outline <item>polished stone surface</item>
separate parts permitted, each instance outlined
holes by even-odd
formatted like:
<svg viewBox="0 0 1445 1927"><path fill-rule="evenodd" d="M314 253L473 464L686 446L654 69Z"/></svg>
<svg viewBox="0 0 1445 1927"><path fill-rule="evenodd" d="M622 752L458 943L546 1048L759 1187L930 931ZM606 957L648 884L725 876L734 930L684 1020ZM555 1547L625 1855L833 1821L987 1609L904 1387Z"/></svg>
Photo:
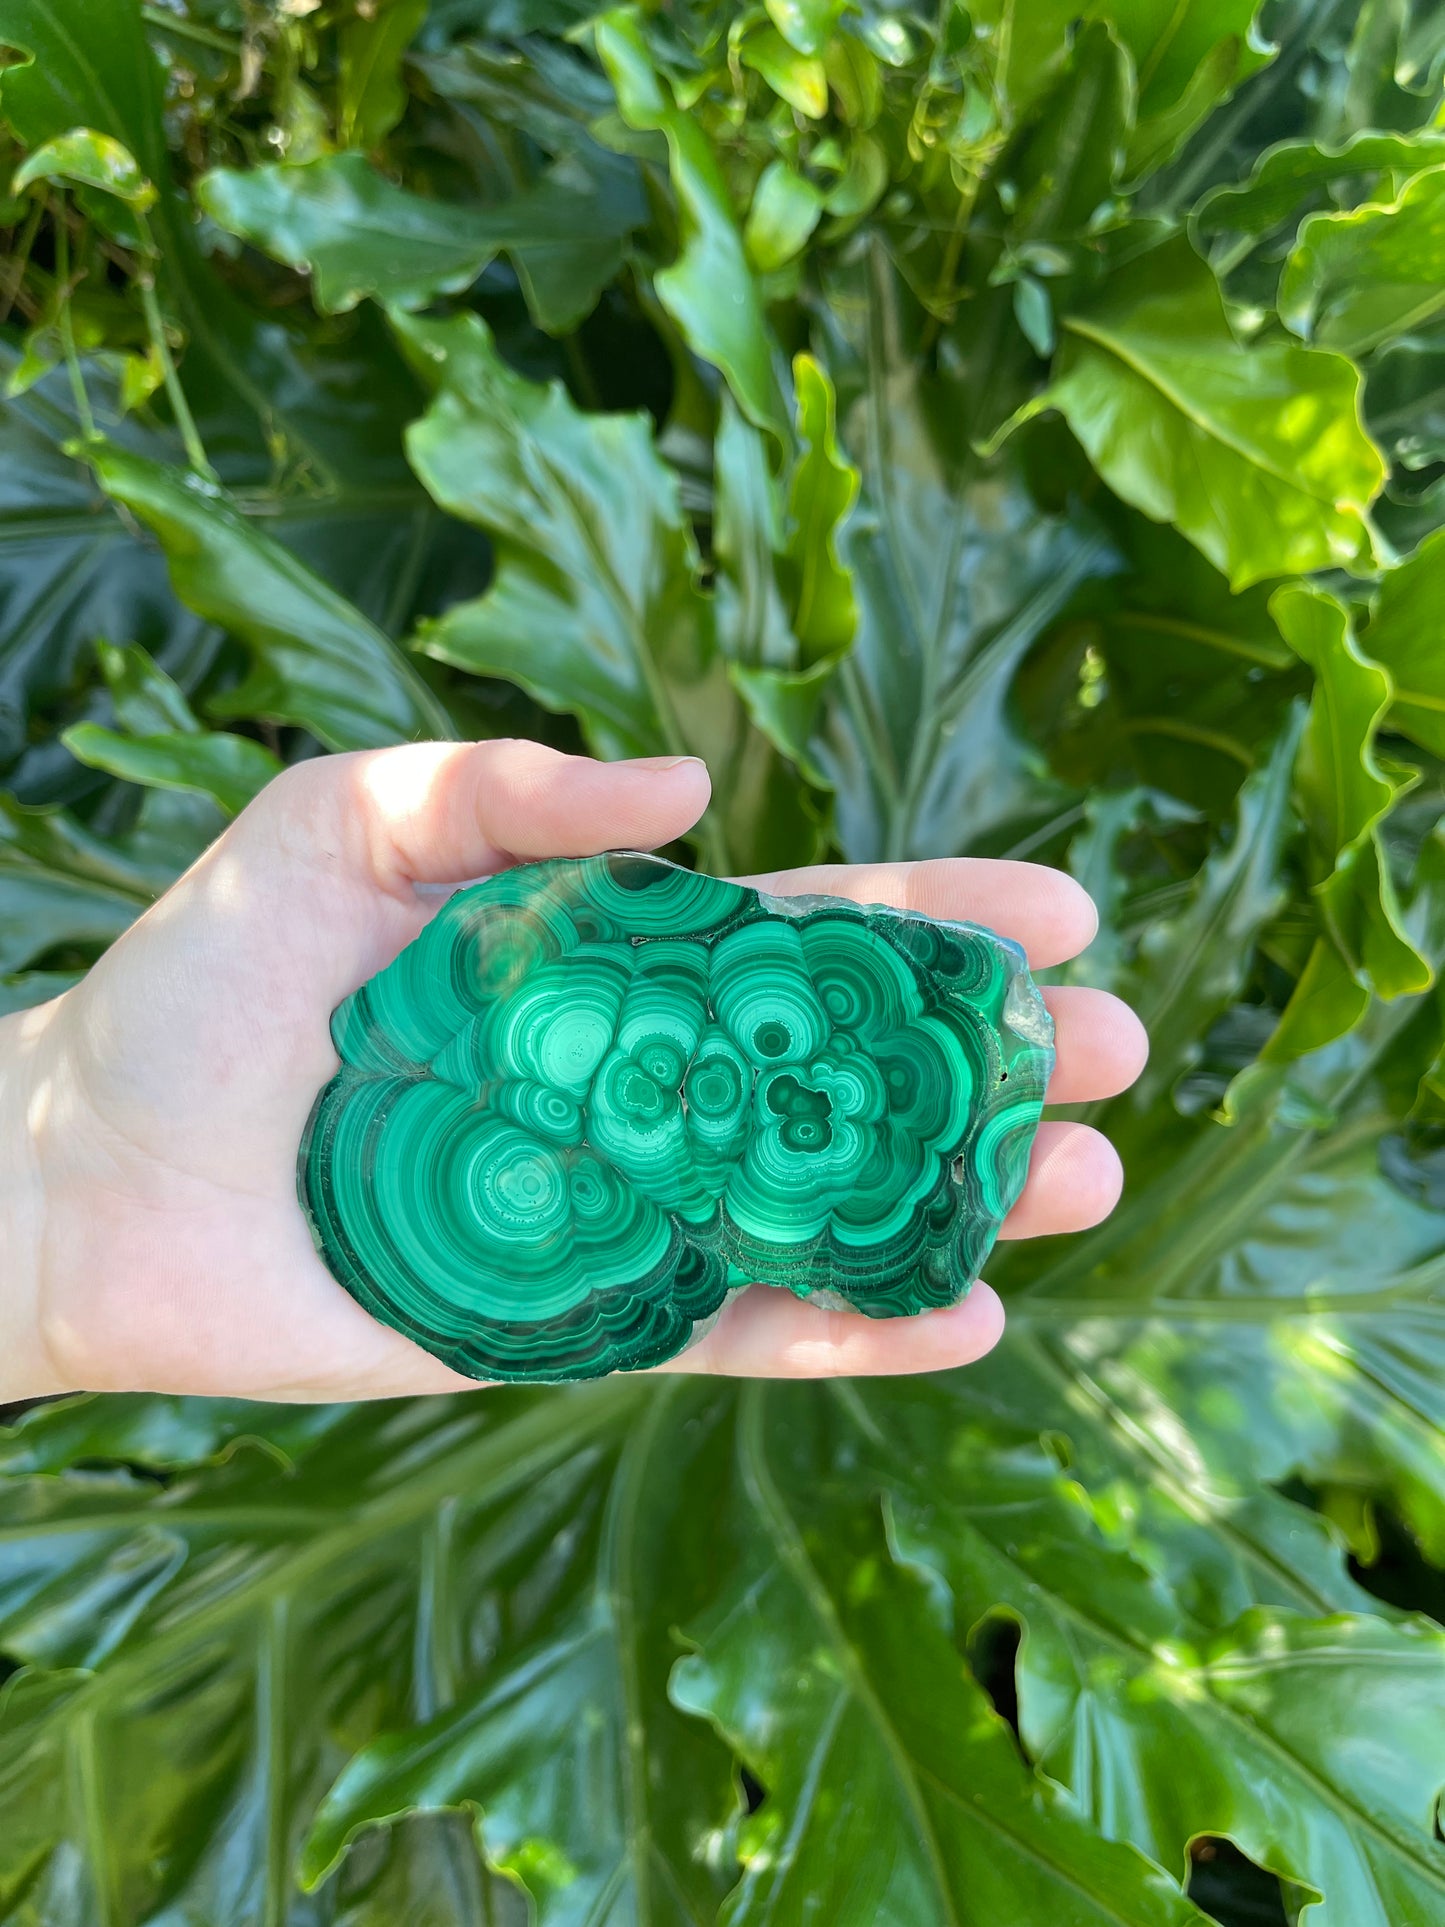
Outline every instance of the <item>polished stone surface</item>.
<svg viewBox="0 0 1445 1927"><path fill-rule="evenodd" d="M1017 946L983 929L825 897L773 898L642 855L612 855L520 866L455 894L414 944L337 1008L331 1030L343 1067L319 1095L300 1150L299 1191L328 1269L375 1316L473 1378L563 1380L652 1365L681 1351L739 1286L753 1280L884 1317L950 1304L966 1293L1020 1189L1052 1061L1052 1025Z"/></svg>

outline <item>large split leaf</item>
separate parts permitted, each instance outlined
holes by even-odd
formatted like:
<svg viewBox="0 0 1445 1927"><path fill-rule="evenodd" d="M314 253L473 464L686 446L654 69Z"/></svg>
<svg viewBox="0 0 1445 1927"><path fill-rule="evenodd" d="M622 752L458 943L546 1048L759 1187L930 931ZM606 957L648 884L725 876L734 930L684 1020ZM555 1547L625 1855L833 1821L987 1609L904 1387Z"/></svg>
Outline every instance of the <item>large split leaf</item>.
<svg viewBox="0 0 1445 1927"><path fill-rule="evenodd" d="M432 201L393 185L358 153L330 155L297 166L277 165L244 171L218 169L206 176L196 191L203 206L222 226L296 268L313 274L317 305L326 312L345 311L368 295L405 308L423 305L438 294L463 290L502 248L523 253L534 275L547 271L547 288L561 274L572 280L564 298L546 301L540 318L553 327L574 325L618 266L621 239L642 221L645 210L631 168L619 163L602 183L569 157L532 187L495 209Z"/></svg>
<svg viewBox="0 0 1445 1927"><path fill-rule="evenodd" d="M1096 300L1063 318L1064 338L1051 384L1027 412L1057 407L1113 490L1156 520L1173 522L1240 588L1272 576L1331 566L1367 567L1374 556L1366 513L1385 476L1382 460L1358 423L1359 373L1341 356L1274 342L1245 346L1232 334L1214 278L1181 241L1145 255L1108 279Z"/></svg>
<svg viewBox="0 0 1445 1927"><path fill-rule="evenodd" d="M1337 147L1310 140L1281 141L1261 155L1248 180L1212 190L1201 199L1190 223L1195 233L1207 237L1225 234L1262 235L1292 220L1298 223L1303 203L1321 189L1338 189L1340 184L1373 179L1386 172L1415 173L1445 160L1445 140L1437 130L1397 133L1368 130L1356 134Z"/></svg>
<svg viewBox="0 0 1445 1927"><path fill-rule="evenodd" d="M1322 591L1290 586L1275 593L1270 604L1284 636L1314 671L1317 685L1299 755L1299 793L1313 848L1314 890L1325 929L1315 956L1272 1046L1278 1055L1329 1041L1359 1019L1369 990L1388 998L1428 988L1434 973L1406 933L1378 829L1396 800L1396 786L1379 766L1374 735L1392 703L1389 674L1358 650L1345 608Z"/></svg>
<svg viewBox="0 0 1445 1927"><path fill-rule="evenodd" d="M497 577L483 598L456 606L423 632L427 651L475 671L510 676L551 707L579 711L604 754L635 755L690 748L685 721L717 700L719 675L706 626L707 606L696 587L697 559L674 479L655 452L650 426L640 416L583 417L558 385L542 388L509 370L480 320L470 316L447 322L399 322L404 337L438 383L437 398L407 439L412 462L428 488L447 511L465 515L487 528L497 553Z"/></svg>
<svg viewBox="0 0 1445 1927"><path fill-rule="evenodd" d="M147 1476L12 1477L1 1611L6 1648L44 1668L10 1684L0 1729L0 1780L8 1822L0 1849L0 1898L53 1908L68 1890L86 1912L152 1918L169 1906L228 1919L253 1907L290 1908L303 1824L348 1755L382 1728L435 1720L434 1785L441 1791L443 1736L464 1750L482 1681L521 1715L509 1756L494 1720L488 1727L509 1794L492 1798L480 1757L456 1780L458 1800L488 1800L489 1851L532 1886L550 1921L697 1920L718 1892L717 1875L682 1842L727 1795L727 1756L665 1702L669 1612L686 1594L683 1545L662 1531L673 1515L664 1493L695 1469L695 1447L664 1399L636 1431L640 1386L624 1384L563 1409L558 1401L411 1405L310 1429L254 1407L222 1461L165 1499ZM306 1854L312 1878L324 1873L351 1824L430 1804L419 1780L391 1790L365 1754L333 1793ZM13 1530L38 1501L62 1552L48 1580L34 1585L15 1563ZM549 1547L571 1547L519 1615L511 1587ZM447 1836L434 1829L417 1865L420 1893L446 1882ZM85 1760L95 1825L86 1848L64 1787ZM84 1627L85 1605L111 1594L106 1628ZM706 1574L708 1537L698 1513L697 1572ZM254 1535L243 1560L234 1531L249 1514ZM539 1691L553 1700L551 1726L538 1724ZM279 1510L267 1503L279 1477L288 1494Z"/></svg>
<svg viewBox="0 0 1445 1927"><path fill-rule="evenodd" d="M1178 1865L1187 1842L1200 1828L1238 1841L1257 1863L1324 1891L1320 1920L1385 1922L1438 1907L1443 1869L1431 1841L1440 1757L1436 1736L1445 1706L1445 1635L1421 1624L1397 1627L1347 1614L1314 1618L1256 1607L1225 1633L1182 1643L1180 1621L1145 1568L1105 1555L1085 1530L1082 1506L1071 1545L1068 1503L1056 1498L1023 1550L994 1534L977 1488L956 1509L936 1503L922 1483L898 1511L898 1533L904 1551L951 1581L961 1607L1018 1613L1028 1627L1030 1650L1021 1682L1020 1721L1029 1749L1053 1776L1082 1791L1106 1831L1126 1834L1165 1864ZM1389 1725L1397 1758L1415 1761L1394 1790L1356 1774L1331 1714L1319 1717L1324 1678L1364 1731ZM993 1501L1015 1514L1044 1511L1018 1476L1004 1480Z"/></svg>
<svg viewBox="0 0 1445 1927"><path fill-rule="evenodd" d="M261 528L247 521L222 494L195 479L112 447L90 450L89 459L106 493L155 531L162 544L178 596L194 611L232 632L252 653L251 673L244 684L211 703L218 715L258 715L300 724L333 748L363 747L415 737L451 734L444 706L389 639Z"/></svg>
<svg viewBox="0 0 1445 1927"><path fill-rule="evenodd" d="M1394 202L1368 205L1350 213L1313 215L1303 226L1281 280L1279 300L1280 319L1303 338L1357 356L1387 340L1428 324L1445 312L1445 167L1435 166L1411 178Z"/></svg>
<svg viewBox="0 0 1445 1927"><path fill-rule="evenodd" d="M407 438L413 465L439 504L487 529L497 555L497 575L485 596L456 605L422 630L421 647L456 666L517 681L547 707L577 713L595 747L604 755L702 754L721 776L709 828L713 861L720 867L764 868L807 850L811 837L767 738L753 729L716 644L713 601L699 586L699 557L673 475L656 450L650 423L638 415L583 415L557 383L543 388L508 369L478 317L445 322L397 321L414 355L437 384L436 400Z"/></svg>
<svg viewBox="0 0 1445 1927"><path fill-rule="evenodd" d="M986 850L1007 834L1034 828L1066 792L1049 783L1010 715L1010 691L1023 656L1087 578L1114 566L1103 531L1041 513L1014 470L1002 462L980 471L930 428L930 409L943 398L910 375L887 372L883 340L872 338L873 383L845 421L844 436L862 471L860 502L842 538L859 608L857 641L825 704L815 752L838 793L837 820L841 846L853 861Z"/></svg>
<svg viewBox="0 0 1445 1927"><path fill-rule="evenodd" d="M1437 533L1427 538L1413 556L1383 579L1365 635L1365 652L1384 668L1390 679L1388 723L1437 756L1445 755L1445 649L1441 648L1440 599L1445 590L1445 537Z"/></svg>
<svg viewBox="0 0 1445 1927"><path fill-rule="evenodd" d="M1028 1908L1043 1919L1061 1912L1078 1922L1201 1923L1203 1918L1136 1856L1096 1837L1017 1758L1010 1734L963 1663L922 1584L892 1561L877 1515L857 1483L837 1476L849 1450L873 1455L872 1427L816 1396L778 1398L757 1384L738 1399L733 1505L725 1519L732 1569L708 1616L688 1630L699 1648L675 1669L673 1697L718 1726L783 1811L764 1809L742 1833L744 1876L720 1918L732 1927L866 1907L869 1918L896 1927L920 1919L973 1927ZM894 1849L873 1862L862 1894L848 1841L871 1828L885 1832Z"/></svg>
<svg viewBox="0 0 1445 1927"><path fill-rule="evenodd" d="M1127 50L1139 79L1138 117L1129 153L1132 172L1146 172L1167 157L1222 96L1263 63L1267 51L1252 32L1257 0L1236 0L1181 12L1163 0L1136 0L1125 6L1105 0L1083 5L1049 0L1021 11L998 0L987 0L972 13L996 45L995 87L1013 115L1023 115L1067 57L1072 26L1078 19L1106 21Z"/></svg>
<svg viewBox="0 0 1445 1927"><path fill-rule="evenodd" d="M1228 1831L1261 1863L1322 1894L1320 1927L1389 1927L1434 1908L1445 1872L1430 1816L1445 1775L1443 1636L1370 1614L1322 1520L1271 1489L1289 1476L1383 1478L1426 1533L1445 1525L1428 1466L1441 1382L1439 1215L1403 1201L1377 1169L1370 1133L1404 1029L1398 1018L1307 1069L1308 1106L1274 1081L1226 1124L1199 1122L1184 1153L1135 1137L1136 1189L1122 1219L1036 1269L989 1371L849 1388L654 1385L319 1414L156 1406L145 1427L125 1400L34 1413L10 1444L2 1645L34 1668L11 1684L0 1754L13 1826L0 1849L0 1881L105 1883L127 1918L215 1902L229 1849L289 1909L296 1875L342 1883L404 1812L464 1809L487 1856L525 1882L544 1922L708 1919L727 1885L726 1921L806 1918L808 1897L868 1891L877 1920L1039 1918L1180 1923L1194 1918L1171 1883L1194 1832ZM970 1634L1001 1613L1018 1620L1020 1757L965 1663ZM706 1720L746 1759L765 1797L743 1828ZM59 1793L74 1758L88 1761L92 1830ZM1029 1770L1034 1759L1074 1794L1074 1811ZM105 1461L173 1468L161 1484ZM1397 1771L1374 1771L1384 1721ZM899 1851L869 1855L885 1815ZM439 1848L423 1845L422 1875L440 1878Z"/></svg>

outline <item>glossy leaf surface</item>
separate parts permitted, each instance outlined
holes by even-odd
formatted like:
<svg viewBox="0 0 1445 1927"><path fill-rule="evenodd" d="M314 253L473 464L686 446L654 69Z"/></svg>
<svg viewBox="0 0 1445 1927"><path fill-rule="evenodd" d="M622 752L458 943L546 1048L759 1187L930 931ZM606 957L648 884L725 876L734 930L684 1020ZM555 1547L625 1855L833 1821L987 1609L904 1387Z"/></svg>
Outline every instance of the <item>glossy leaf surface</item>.
<svg viewBox="0 0 1445 1927"><path fill-rule="evenodd" d="M1342 356L1271 343L1245 348L1232 333L1212 278L1175 247L1159 257L1146 256L1107 284L1107 299L1064 319L1065 346L1043 404L1057 406L1114 490L1157 520L1174 522L1239 589L1263 578L1331 566L1368 566L1373 552L1365 513L1383 481L1383 463L1358 423L1358 374Z"/></svg>
<svg viewBox="0 0 1445 1927"><path fill-rule="evenodd" d="M332 747L362 747L413 736L451 734L444 709L405 657L375 626L261 529L247 523L228 503L192 478L112 448L93 452L91 463L106 493L153 529L163 545L177 594L195 613L230 629L247 643L253 657L249 680L212 703L216 714L254 714L303 725Z"/></svg>

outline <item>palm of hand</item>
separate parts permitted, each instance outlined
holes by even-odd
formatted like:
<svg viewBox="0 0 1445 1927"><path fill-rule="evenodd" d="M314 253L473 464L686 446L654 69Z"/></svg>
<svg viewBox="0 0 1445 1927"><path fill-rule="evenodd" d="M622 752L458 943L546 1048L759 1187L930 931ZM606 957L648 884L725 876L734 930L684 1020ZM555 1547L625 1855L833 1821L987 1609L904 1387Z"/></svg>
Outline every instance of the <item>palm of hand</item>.
<svg viewBox="0 0 1445 1927"><path fill-rule="evenodd" d="M281 1398L346 1398L454 1388L469 1383L361 1311L316 1257L296 1195L295 1151L315 1095L336 1066L327 1026L332 1007L416 936L448 887L523 857L656 845L686 830L707 798L702 766L599 765L522 743L433 747L325 759L280 778L54 1010L31 1107L52 1192L40 1280L41 1326L61 1382L89 1388L138 1388ZM953 1310L893 1323L823 1311L759 1287L732 1304L719 1327L674 1367L762 1374L908 1370L964 1363L989 1348L1002 1324L996 1299L983 1287ZM1052 871L961 863L773 879L773 888L823 888L878 901L924 895L917 907L992 923L1023 939L1038 962L1073 953L1090 935L1088 899ZM1011 1231L1069 1229L1104 1215L1117 1191L1117 1163L1103 1139L1079 1126L1045 1126ZM1142 1063L1142 1032L1123 1006L1097 992L1053 992L1061 1064L1051 1096L1094 1097L1129 1082ZM1012 921L988 909L992 898L1014 897Z"/></svg>

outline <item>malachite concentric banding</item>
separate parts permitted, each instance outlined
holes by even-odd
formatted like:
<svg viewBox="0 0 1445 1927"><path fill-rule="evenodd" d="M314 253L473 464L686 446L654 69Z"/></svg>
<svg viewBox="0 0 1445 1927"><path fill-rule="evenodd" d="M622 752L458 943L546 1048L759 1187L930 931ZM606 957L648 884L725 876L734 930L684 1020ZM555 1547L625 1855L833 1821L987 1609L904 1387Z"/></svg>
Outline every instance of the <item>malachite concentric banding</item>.
<svg viewBox="0 0 1445 1927"><path fill-rule="evenodd" d="M680 1352L740 1285L754 1281L887 1317L954 1303L968 1290L1021 1188L1053 1058L1051 1021L1017 946L984 929L821 897L778 899L638 854L523 865L454 895L414 944L337 1008L331 1027L342 1068L318 1096L301 1148L298 1186L316 1243L330 1271L370 1313L473 1378L558 1381L646 1367Z"/></svg>

